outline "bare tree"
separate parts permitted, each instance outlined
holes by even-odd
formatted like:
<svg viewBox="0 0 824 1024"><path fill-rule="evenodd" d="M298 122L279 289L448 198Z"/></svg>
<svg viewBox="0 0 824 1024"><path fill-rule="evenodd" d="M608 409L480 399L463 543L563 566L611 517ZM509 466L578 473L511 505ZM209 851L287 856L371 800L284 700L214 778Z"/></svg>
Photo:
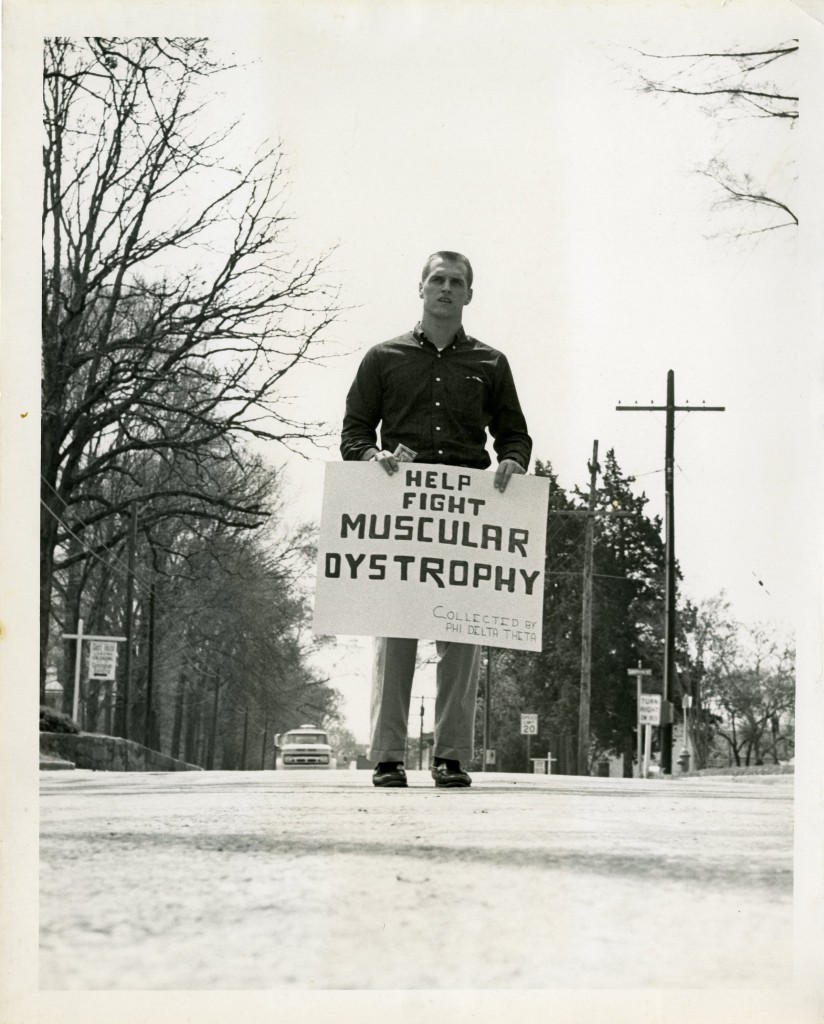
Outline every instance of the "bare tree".
<svg viewBox="0 0 824 1024"><path fill-rule="evenodd" d="M44 109L41 520L41 697L56 552L72 536L79 546L69 558L123 542L125 505L138 497L144 504L175 491L180 508L221 516L237 527L256 525L265 511L258 494L222 492L207 471L189 473L189 491L181 485L178 458L174 474L143 473L149 461L169 462L175 453L202 467L215 458L241 466L248 458L242 439L264 438L292 447L319 437L322 426L290 417L278 386L295 365L314 358L337 311L336 296L324 283L324 255L303 261L293 254L286 233L281 149L273 144L241 167L229 149L233 125L213 126L206 110L212 78L223 69L210 58L205 39L55 39L44 45Z"/></svg>
<svg viewBox="0 0 824 1024"><path fill-rule="evenodd" d="M640 91L664 97L684 97L701 102L705 112L719 123L729 124L744 119L770 122L778 126L792 128L799 116L799 98L794 88L795 58L799 48L797 38L762 49L742 49L676 54L649 53L637 49L635 72ZM791 159L780 153L781 141L769 141L770 170L759 174L752 168L740 169L723 154L726 144L719 145L721 152L699 170L719 187L716 208L752 209L759 215L754 227L735 232L739 234L753 234L797 226L798 218L786 193L774 190L789 187L784 183L775 183L775 166L783 164L790 166Z"/></svg>
<svg viewBox="0 0 824 1024"><path fill-rule="evenodd" d="M700 766L704 766L720 739L731 764L760 763L769 756L774 762L792 756L795 706L795 651L790 641L763 627L745 627L733 618L729 604L722 593L695 608L691 630L692 680L696 693L695 726L694 737Z"/></svg>

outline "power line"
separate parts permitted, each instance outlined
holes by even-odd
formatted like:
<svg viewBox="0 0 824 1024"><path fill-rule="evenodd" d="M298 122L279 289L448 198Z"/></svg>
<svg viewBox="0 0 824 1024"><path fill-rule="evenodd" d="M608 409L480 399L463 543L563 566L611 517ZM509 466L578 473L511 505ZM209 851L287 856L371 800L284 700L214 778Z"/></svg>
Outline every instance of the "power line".
<svg viewBox="0 0 824 1024"><path fill-rule="evenodd" d="M41 497L40 502L46 510L66 531L69 535L77 541L90 557L94 558L107 568L126 578L130 572L126 566L119 570L116 565L106 561L100 554L96 552L79 536L65 522ZM103 545L104 550L111 554L115 562L122 563L120 558ZM151 586L136 573L135 578L145 586Z"/></svg>
<svg viewBox="0 0 824 1024"><path fill-rule="evenodd" d="M40 502L52 516L81 546L90 556L95 558L108 568L115 570L115 565L106 563L96 552L91 549L87 542L75 533L68 525L63 518L54 511L41 497ZM114 561L123 567L121 574L125 576L128 572L128 567L119 555L101 541L100 545ZM54 494L67 510L71 507L47 479L41 473L41 480ZM75 513L75 517L82 526L87 529L92 529L80 516ZM152 586L138 574L134 577L144 586Z"/></svg>

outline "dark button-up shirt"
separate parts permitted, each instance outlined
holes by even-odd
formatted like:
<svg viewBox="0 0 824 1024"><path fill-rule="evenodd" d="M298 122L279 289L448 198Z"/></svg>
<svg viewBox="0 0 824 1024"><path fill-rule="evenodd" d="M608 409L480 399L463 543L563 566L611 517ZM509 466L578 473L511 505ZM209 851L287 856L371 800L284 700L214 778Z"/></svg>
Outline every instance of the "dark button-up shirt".
<svg viewBox="0 0 824 1024"><path fill-rule="evenodd" d="M360 460L378 447L393 452L399 442L417 453L415 461L485 469L492 463L485 448L488 429L498 460L513 459L527 470L532 446L507 359L501 352L471 337L461 327L452 343L440 352L428 339L419 324L414 330L371 348L364 357L348 394L341 440L341 452L344 460ZM377 431L379 423L381 439L378 446Z"/></svg>

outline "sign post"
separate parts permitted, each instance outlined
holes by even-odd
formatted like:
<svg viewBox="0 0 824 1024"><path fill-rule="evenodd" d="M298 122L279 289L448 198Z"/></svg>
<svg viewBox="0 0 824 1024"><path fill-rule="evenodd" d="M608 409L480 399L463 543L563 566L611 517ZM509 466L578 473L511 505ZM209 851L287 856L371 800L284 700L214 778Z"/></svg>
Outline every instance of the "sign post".
<svg viewBox="0 0 824 1024"><path fill-rule="evenodd" d="M72 718L80 724L78 720L80 701L82 651L83 641L91 642L93 646L99 644L96 655L90 660L89 669L89 679L114 679L114 669L116 665L116 644L127 640L124 636L100 636L84 634L84 622L83 618L78 618L77 633L73 634L63 633L63 639L75 639L77 643L75 661L74 689L72 703ZM97 675L96 671L108 672L110 669L112 674Z"/></svg>
<svg viewBox="0 0 824 1024"><path fill-rule="evenodd" d="M692 696L685 693L682 697L682 704L684 727L684 747L694 766L694 755L692 749L692 745L689 726L689 712L692 706L693 700Z"/></svg>
<svg viewBox="0 0 824 1024"><path fill-rule="evenodd" d="M651 756L651 727L661 725L662 698L660 694L641 694L639 706L639 728L642 724L646 730L644 753L643 778L647 778Z"/></svg>
<svg viewBox="0 0 824 1024"><path fill-rule="evenodd" d="M640 716L642 677L652 675L652 669L643 669L640 659L637 668L627 670L627 674L636 677L637 700L636 703L637 725L637 760L639 777L643 777L642 772L642 734Z"/></svg>
<svg viewBox="0 0 824 1024"><path fill-rule="evenodd" d="M527 772L530 773L531 763L531 737L538 734L538 718L537 714L527 713L521 713L521 734L526 736L527 740Z"/></svg>

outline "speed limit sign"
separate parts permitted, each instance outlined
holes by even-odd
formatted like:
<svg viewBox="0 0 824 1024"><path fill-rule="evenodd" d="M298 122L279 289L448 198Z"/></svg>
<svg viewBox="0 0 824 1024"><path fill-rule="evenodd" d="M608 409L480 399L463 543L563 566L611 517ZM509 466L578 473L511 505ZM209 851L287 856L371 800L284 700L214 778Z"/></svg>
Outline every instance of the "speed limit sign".
<svg viewBox="0 0 824 1024"><path fill-rule="evenodd" d="M521 735L536 735L538 731L538 718L537 714L521 714Z"/></svg>

